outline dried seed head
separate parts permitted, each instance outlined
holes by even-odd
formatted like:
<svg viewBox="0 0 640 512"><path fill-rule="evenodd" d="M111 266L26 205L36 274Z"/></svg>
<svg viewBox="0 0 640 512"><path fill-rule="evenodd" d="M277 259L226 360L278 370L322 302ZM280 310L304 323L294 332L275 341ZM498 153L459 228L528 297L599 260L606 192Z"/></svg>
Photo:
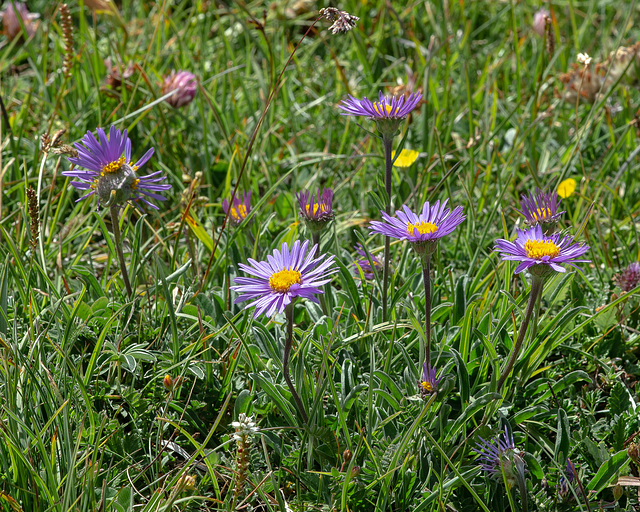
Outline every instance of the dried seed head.
<svg viewBox="0 0 640 512"><path fill-rule="evenodd" d="M30 225L31 237L30 244L32 251L35 250L39 236L39 208L36 191L33 187L28 187L26 191L30 221Z"/></svg>
<svg viewBox="0 0 640 512"><path fill-rule="evenodd" d="M328 7L329 8L324 8L319 11L320 16L334 23L328 28L333 34L346 33L355 27L356 23L359 19L359 17L354 16L345 11L342 11L336 8Z"/></svg>
<svg viewBox="0 0 640 512"><path fill-rule="evenodd" d="M67 4L62 4L60 7L61 24L65 43L65 53L62 71L64 75L67 79L70 75L71 69L73 62L73 26L71 16Z"/></svg>

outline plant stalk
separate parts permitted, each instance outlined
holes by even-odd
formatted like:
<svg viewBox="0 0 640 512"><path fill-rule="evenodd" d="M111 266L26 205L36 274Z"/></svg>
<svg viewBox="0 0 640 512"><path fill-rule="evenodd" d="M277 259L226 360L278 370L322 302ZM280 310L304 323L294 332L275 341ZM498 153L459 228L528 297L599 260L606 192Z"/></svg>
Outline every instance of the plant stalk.
<svg viewBox="0 0 640 512"><path fill-rule="evenodd" d="M430 365L431 332L431 296L430 273L430 255L426 255L422 260L423 264L423 277L425 292L425 329L426 337L425 358L425 362Z"/></svg>
<svg viewBox="0 0 640 512"><path fill-rule="evenodd" d="M115 241L115 247L119 262L119 265L124 282L128 297L131 298L132 294L133 294L129 279L123 252L122 248L120 228L119 227L118 208L117 204L110 204L110 213L112 221L112 225Z"/></svg>
<svg viewBox="0 0 640 512"><path fill-rule="evenodd" d="M509 375L517 359L527 331L536 303L538 295L541 294L544 282L544 278L537 276L533 276L532 281L530 294L525 313L525 316L519 332L517 340L512 349L510 357L499 379L496 391L499 393L505 381Z"/></svg>
<svg viewBox="0 0 640 512"><path fill-rule="evenodd" d="M385 136L383 138L385 158L385 186L387 197L385 212L390 216L391 210L391 196L392 166L392 137ZM388 293L389 281L390 259L390 237L385 235L384 261L383 280L383 294L382 298L383 316L383 321L387 321L388 317Z"/></svg>
<svg viewBox="0 0 640 512"><path fill-rule="evenodd" d="M290 355L293 343L293 303L291 303L285 307L285 314L287 322L287 331L284 349L283 360L283 375L300 413L305 423L308 424L308 416L305 410L303 403L294 386L291 380L289 368L289 363Z"/></svg>

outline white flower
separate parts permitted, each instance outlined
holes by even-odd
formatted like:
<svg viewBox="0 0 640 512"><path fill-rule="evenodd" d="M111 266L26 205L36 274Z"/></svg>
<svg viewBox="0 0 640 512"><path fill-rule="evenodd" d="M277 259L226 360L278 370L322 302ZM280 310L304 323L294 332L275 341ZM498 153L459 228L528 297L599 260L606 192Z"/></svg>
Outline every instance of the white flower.
<svg viewBox="0 0 640 512"><path fill-rule="evenodd" d="M592 62L592 58L586 53L579 53L577 56L577 61L581 64L588 66Z"/></svg>

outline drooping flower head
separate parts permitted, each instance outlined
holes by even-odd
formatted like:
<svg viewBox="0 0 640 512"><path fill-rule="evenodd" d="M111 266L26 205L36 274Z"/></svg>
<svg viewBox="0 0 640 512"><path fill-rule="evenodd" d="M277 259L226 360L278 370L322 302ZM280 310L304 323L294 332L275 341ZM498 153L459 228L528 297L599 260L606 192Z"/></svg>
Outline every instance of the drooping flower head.
<svg viewBox="0 0 640 512"><path fill-rule="evenodd" d="M402 210L396 210L395 218L381 211L383 221L372 221L370 225L371 233L376 233L402 240L408 240L420 255L429 256L435 251L438 239L450 234L466 218L463 214L463 208L459 206L452 210L446 207L449 200L445 200L441 203L438 199L432 206L428 201L424 203L421 214L413 213L405 204Z"/></svg>
<svg viewBox="0 0 640 512"><path fill-rule="evenodd" d="M616 283L624 293L630 291L640 284L640 263L636 262L632 262L614 278Z"/></svg>
<svg viewBox="0 0 640 512"><path fill-rule="evenodd" d="M431 367L430 363L425 362L423 365L423 371L421 380L418 380L418 384L421 396L424 397L438 392L438 383L443 379L436 379L436 369Z"/></svg>
<svg viewBox="0 0 640 512"><path fill-rule="evenodd" d="M332 34L346 33L356 26L356 22L360 18L352 15L345 11L343 11L333 7L328 7L319 10L319 15L334 23L328 28Z"/></svg>
<svg viewBox="0 0 640 512"><path fill-rule="evenodd" d="M334 255L327 257L323 255L316 258L317 244L307 251L309 243L297 241L291 246L291 250L285 241L280 250L275 249L272 255L267 255L267 261L258 262L252 259L247 260L249 264L239 264L240 269L254 277L238 277L234 279L235 285L230 288L241 294L234 302L252 301L244 308L256 307L254 318L264 313L268 318L275 314L284 312L286 306L298 297L306 298L318 303L316 295L324 293L320 287L331 280L329 276L337 271L334 262Z"/></svg>
<svg viewBox="0 0 640 512"><path fill-rule="evenodd" d="M188 104L194 99L197 89L197 80L194 74L187 71L182 70L177 72L173 71L167 76L164 79L162 87L162 94L164 95L177 90L177 92L164 100L175 108L179 108Z"/></svg>
<svg viewBox="0 0 640 512"><path fill-rule="evenodd" d="M360 275L360 269L366 279L370 280L375 278L374 271L382 272L383 264L381 260L372 254L368 254L371 258L371 263L367 255L367 254L361 244L359 242L356 246L356 252L362 257L353 263L354 269L354 273L356 276Z"/></svg>
<svg viewBox="0 0 640 512"><path fill-rule="evenodd" d="M422 93L413 93L406 97L404 95L384 96L381 90L379 91L379 101L372 101L365 97L360 100L350 95L348 99L343 100L339 107L343 110L342 115L365 116L375 121L379 132L385 138L391 138L397 133L400 122L408 116L416 107L422 98Z"/></svg>
<svg viewBox="0 0 640 512"><path fill-rule="evenodd" d="M566 501L571 495L571 488L570 484L574 482L578 478L576 469L571 460L568 457L565 472L566 476L564 475L559 478L557 486L557 494L561 501Z"/></svg>
<svg viewBox="0 0 640 512"><path fill-rule="evenodd" d="M492 477L496 477L500 479L504 477L506 484L510 489L521 477L523 481L526 468L526 464L521 451L516 447L512 436L505 425L504 433L488 441L481 438L477 444L477 448L471 449L480 455L480 467Z"/></svg>
<svg viewBox="0 0 640 512"><path fill-rule="evenodd" d="M550 271L565 272L564 264L579 268L574 263L591 261L580 257L589 250L589 246L573 242L573 236L563 236L558 233L548 236L544 234L540 225L536 225L524 230L517 229L517 238L513 242L502 239L496 239L495 250L501 252L502 259L506 261L516 261L521 262L515 270L516 274L528 269L534 275L545 277Z"/></svg>
<svg viewBox="0 0 640 512"><path fill-rule="evenodd" d="M531 192L527 195L521 195L521 209L517 211L525 217L526 223L530 225L555 223L565 211L558 211L558 206L559 202L555 194L537 189L535 195Z"/></svg>
<svg viewBox="0 0 640 512"><path fill-rule="evenodd" d="M81 191L89 191L77 201L96 195L99 202L107 206L124 203L129 200L142 201L153 208L158 209L155 205L149 202L147 198L163 201L167 199L158 193L170 189L172 185L160 183L166 179L160 171L144 176L137 176L136 171L150 159L154 152L152 147L134 165L131 160L131 142L125 129L122 133L112 125L108 138L103 128L97 128L98 140L90 131L81 139L81 143L74 143L79 156L68 158L69 162L85 169L74 169L61 173L65 176L76 178L81 181L71 181L72 185Z"/></svg>
<svg viewBox="0 0 640 512"><path fill-rule="evenodd" d="M10 0L4 11L0 12L0 16L2 20L4 35L11 41L22 35L21 21L28 37L32 37L35 33L37 28L35 21L40 15L36 13L30 13L26 6L23 2L15 2L15 9L13 4Z"/></svg>
<svg viewBox="0 0 640 512"><path fill-rule="evenodd" d="M332 209L333 191L329 188L325 188L315 196L308 191L300 192L297 196L300 208L300 213L311 231L318 232L322 230L334 217L334 213Z"/></svg>
<svg viewBox="0 0 640 512"><path fill-rule="evenodd" d="M107 85L114 89L120 88L124 80L126 80L132 76L135 70L135 65L133 62L129 62L126 66L117 59L111 59L111 57L107 57L104 61L107 73L105 81Z"/></svg>
<svg viewBox="0 0 640 512"><path fill-rule="evenodd" d="M229 201L227 199L223 200L222 205L225 214L229 213L229 218L232 225L238 225L248 216L251 211L251 192L242 194L242 200L239 193L234 197L232 205L229 212Z"/></svg>

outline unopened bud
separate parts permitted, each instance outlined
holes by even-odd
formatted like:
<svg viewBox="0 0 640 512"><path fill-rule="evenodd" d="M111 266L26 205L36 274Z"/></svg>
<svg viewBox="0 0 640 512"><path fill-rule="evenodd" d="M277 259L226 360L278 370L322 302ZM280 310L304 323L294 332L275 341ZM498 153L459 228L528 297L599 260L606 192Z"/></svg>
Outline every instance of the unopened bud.
<svg viewBox="0 0 640 512"><path fill-rule="evenodd" d="M344 462L348 463L352 458L352 453L349 449L345 449L343 453L343 458Z"/></svg>
<svg viewBox="0 0 640 512"><path fill-rule="evenodd" d="M615 485L613 489L613 492L614 500L617 501L622 497L624 490L622 486L620 485Z"/></svg>
<svg viewBox="0 0 640 512"><path fill-rule="evenodd" d="M631 443L628 447L627 452L630 459L637 464L639 463L640 455L640 451L638 445L635 443Z"/></svg>
<svg viewBox="0 0 640 512"><path fill-rule="evenodd" d="M361 470L360 466L353 466L353 467L351 471L351 478L355 478L358 476L359 476Z"/></svg>

